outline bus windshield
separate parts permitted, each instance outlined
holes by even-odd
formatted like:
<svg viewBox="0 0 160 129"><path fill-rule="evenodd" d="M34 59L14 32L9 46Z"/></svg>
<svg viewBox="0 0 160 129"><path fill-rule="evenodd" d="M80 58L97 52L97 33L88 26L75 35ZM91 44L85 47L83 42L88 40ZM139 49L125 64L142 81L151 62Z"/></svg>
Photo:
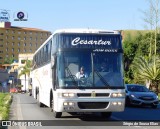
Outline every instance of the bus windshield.
<svg viewBox="0 0 160 129"><path fill-rule="evenodd" d="M58 77L59 84L59 88L86 88L90 89L95 88L107 88L118 87L123 86L122 61L122 53L118 53L96 52L89 52L83 51L79 52L73 51L71 52L65 51L59 53L59 62L58 69L59 79Z"/></svg>

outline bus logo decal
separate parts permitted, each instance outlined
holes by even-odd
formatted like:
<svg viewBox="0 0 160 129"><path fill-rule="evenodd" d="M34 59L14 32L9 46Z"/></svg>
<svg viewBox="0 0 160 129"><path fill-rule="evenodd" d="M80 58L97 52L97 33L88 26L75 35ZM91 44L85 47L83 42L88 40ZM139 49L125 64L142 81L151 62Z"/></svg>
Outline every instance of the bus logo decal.
<svg viewBox="0 0 160 129"><path fill-rule="evenodd" d="M71 44L74 46L79 45L77 44L91 45L111 45L111 41L105 41L101 39L102 40L84 40L79 37L76 37L76 38L72 40Z"/></svg>
<svg viewBox="0 0 160 129"><path fill-rule="evenodd" d="M96 97L96 94L94 90L93 92L92 90L91 97Z"/></svg>

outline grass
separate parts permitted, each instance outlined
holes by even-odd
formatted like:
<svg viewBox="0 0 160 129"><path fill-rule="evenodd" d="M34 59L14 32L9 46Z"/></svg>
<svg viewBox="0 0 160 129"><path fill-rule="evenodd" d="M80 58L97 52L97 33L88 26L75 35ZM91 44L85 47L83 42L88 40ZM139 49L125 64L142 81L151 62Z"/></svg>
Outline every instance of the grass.
<svg viewBox="0 0 160 129"><path fill-rule="evenodd" d="M0 120L8 120L9 118L9 110L11 102L11 95L8 93L0 93Z"/></svg>

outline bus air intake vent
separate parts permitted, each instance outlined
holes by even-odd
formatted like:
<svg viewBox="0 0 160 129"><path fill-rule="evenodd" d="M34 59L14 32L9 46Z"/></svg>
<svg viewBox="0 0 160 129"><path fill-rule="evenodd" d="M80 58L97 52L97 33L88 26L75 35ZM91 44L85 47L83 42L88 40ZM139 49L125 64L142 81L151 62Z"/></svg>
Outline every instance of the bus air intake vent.
<svg viewBox="0 0 160 129"><path fill-rule="evenodd" d="M77 93L77 96L80 97L92 97L91 93ZM95 93L95 97L109 97L109 93Z"/></svg>
<svg viewBox="0 0 160 129"><path fill-rule="evenodd" d="M81 109L104 109L108 106L109 102L78 102L78 107Z"/></svg>

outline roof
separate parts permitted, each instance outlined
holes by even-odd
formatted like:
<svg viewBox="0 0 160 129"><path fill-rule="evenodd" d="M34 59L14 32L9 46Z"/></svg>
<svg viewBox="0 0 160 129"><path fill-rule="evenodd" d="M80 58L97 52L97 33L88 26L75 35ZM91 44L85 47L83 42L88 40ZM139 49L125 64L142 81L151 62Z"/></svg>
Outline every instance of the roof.
<svg viewBox="0 0 160 129"><path fill-rule="evenodd" d="M108 34L106 33L111 34L120 34L120 31L114 30L109 30L95 29L91 29L87 28L89 29L62 29L56 30L53 34L53 35L57 33L97 33L101 34L100 33L104 34Z"/></svg>
<svg viewBox="0 0 160 129"><path fill-rule="evenodd" d="M4 64L1 66L11 66L11 64Z"/></svg>
<svg viewBox="0 0 160 129"><path fill-rule="evenodd" d="M34 31L40 31L43 32L41 31L45 32L49 32L52 33L49 31L36 28L34 28L22 27L12 26L9 28L0 28L1 29L17 29L21 30Z"/></svg>

